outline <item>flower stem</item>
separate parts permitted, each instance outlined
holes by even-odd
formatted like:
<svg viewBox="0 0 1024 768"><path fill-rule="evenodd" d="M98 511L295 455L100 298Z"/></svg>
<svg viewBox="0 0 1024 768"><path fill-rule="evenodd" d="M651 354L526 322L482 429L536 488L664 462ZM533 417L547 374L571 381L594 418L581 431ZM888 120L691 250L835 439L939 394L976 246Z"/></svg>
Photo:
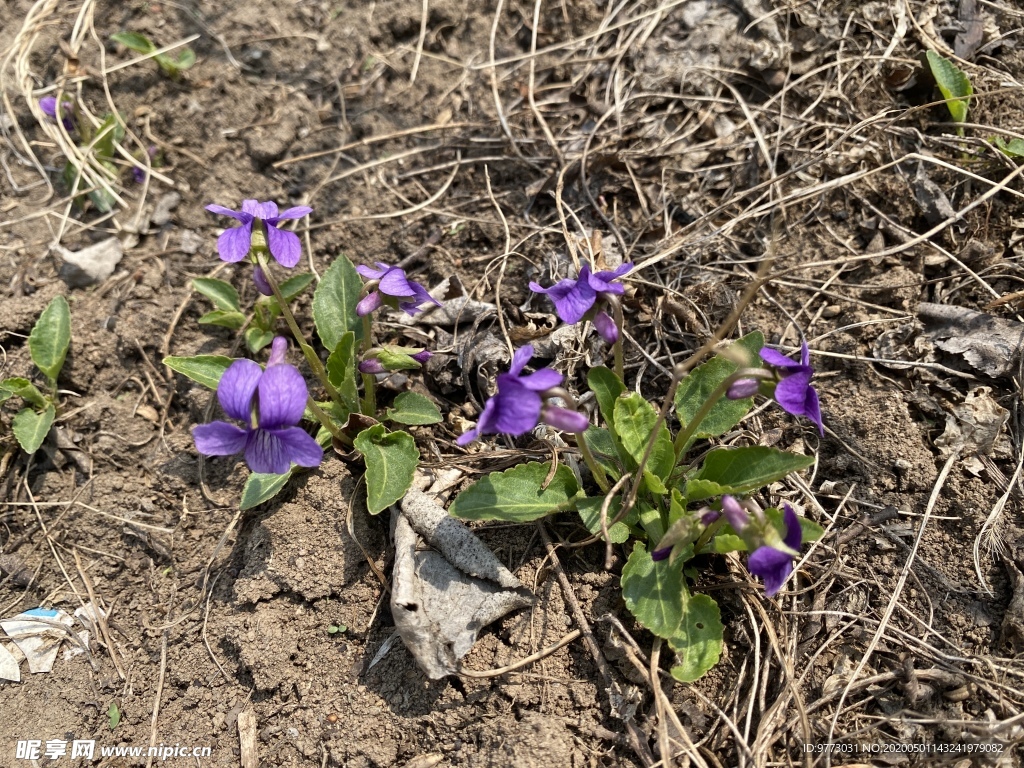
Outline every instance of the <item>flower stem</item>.
<svg viewBox="0 0 1024 768"><path fill-rule="evenodd" d="M333 437L344 444L351 445L352 443L351 439L342 432L340 430L328 414L319 406L312 396L308 396L307 401L307 407L324 427L328 430Z"/></svg>
<svg viewBox="0 0 1024 768"><path fill-rule="evenodd" d="M595 481L598 485L603 493L607 493L610 487L609 481L604 470L596 460L589 448L584 438L584 433L578 431L575 435L578 446L586 464L590 470Z"/></svg>
<svg viewBox="0 0 1024 768"><path fill-rule="evenodd" d="M376 412L376 402L375 391L376 381L375 374L362 374L362 379L364 386L364 395L362 403L362 413L366 416L373 417ZM362 351L363 355L369 352L373 345L371 318L369 314L362 317L363 330Z"/></svg>
<svg viewBox="0 0 1024 768"><path fill-rule="evenodd" d="M707 397L693 417L677 434L674 442L675 454L678 462L694 435L697 429L713 408L720 400L732 384L738 379L744 377L737 372L722 381L711 394Z"/></svg>
<svg viewBox="0 0 1024 768"><path fill-rule="evenodd" d="M722 526L725 520L724 516L717 518L717 519L706 527L697 540L694 545L694 555L700 554L702 550L709 542Z"/></svg>
<svg viewBox="0 0 1024 768"><path fill-rule="evenodd" d="M340 406L345 406L339 394L329 380L326 370L315 351L306 341L299 327L295 318L281 292L276 280L273 276L263 254L258 252L257 257L258 263L264 274L294 339L302 351L313 373L323 386L332 400Z"/></svg>
<svg viewBox="0 0 1024 768"><path fill-rule="evenodd" d="M624 325L624 316L621 303L615 296L610 302L613 310L613 319L618 330L617 338L613 345L614 365L616 374L621 382L625 383L624 372L624 356L623 347Z"/></svg>

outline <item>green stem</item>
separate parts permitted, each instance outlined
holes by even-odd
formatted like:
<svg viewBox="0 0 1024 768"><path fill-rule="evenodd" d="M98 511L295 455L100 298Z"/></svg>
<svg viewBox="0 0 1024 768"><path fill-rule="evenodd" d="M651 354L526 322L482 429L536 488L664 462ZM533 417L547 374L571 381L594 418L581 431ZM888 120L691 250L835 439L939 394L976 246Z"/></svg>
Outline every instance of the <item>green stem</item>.
<svg viewBox="0 0 1024 768"><path fill-rule="evenodd" d="M725 521L724 515L718 518L705 529L694 544L694 554L698 555L723 525Z"/></svg>
<svg viewBox="0 0 1024 768"><path fill-rule="evenodd" d="M613 350L615 371L620 381L625 382L624 373L624 354L623 350L624 318L622 307L616 297L610 302L613 309L613 319L619 333L613 346Z"/></svg>
<svg viewBox="0 0 1024 768"><path fill-rule="evenodd" d="M375 392L376 380L374 374L362 374L362 379L364 387L364 397L362 403L362 413L366 416L373 417L376 412L376 401ZM369 352L373 345L372 330L370 315L364 315L362 319L363 327L362 354L364 355Z"/></svg>
<svg viewBox="0 0 1024 768"><path fill-rule="evenodd" d="M329 431L334 438L346 445L351 445L353 441L341 431L330 417L317 403L311 396L308 396L307 403L307 407L316 417L325 429Z"/></svg>
<svg viewBox="0 0 1024 768"><path fill-rule="evenodd" d="M678 462L697 429L728 389L737 379L742 378L738 371L721 382L717 388L707 397L689 423L680 429L676 436L674 443L676 458Z"/></svg>
<svg viewBox="0 0 1024 768"><path fill-rule="evenodd" d="M326 370L315 351L306 341L290 308L284 298L277 283L270 270L263 254L257 253L258 264L262 270L293 336L303 353L313 373L325 389L332 400L340 406L344 407L344 403L340 395L329 380Z"/></svg>
<svg viewBox="0 0 1024 768"><path fill-rule="evenodd" d="M583 433L579 432L574 434L581 453L595 480L603 493L607 493L610 487L607 476L603 469L596 460L586 443Z"/></svg>

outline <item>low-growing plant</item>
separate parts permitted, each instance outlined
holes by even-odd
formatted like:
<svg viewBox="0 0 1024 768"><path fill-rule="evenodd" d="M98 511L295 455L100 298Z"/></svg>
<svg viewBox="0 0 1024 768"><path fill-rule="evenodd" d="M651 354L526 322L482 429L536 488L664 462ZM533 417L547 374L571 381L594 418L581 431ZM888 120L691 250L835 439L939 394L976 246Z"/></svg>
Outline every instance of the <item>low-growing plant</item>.
<svg viewBox="0 0 1024 768"><path fill-rule="evenodd" d="M463 447L489 434L526 435L541 424L572 434L589 473L577 475L567 464L526 463L479 478L456 497L448 512L459 519L527 522L560 512L576 512L595 540L626 545L630 553L620 578L625 603L642 625L667 641L679 657L672 674L681 681L694 681L718 661L724 632L716 602L693 588L708 555L748 551L747 568L764 581L767 596L777 594L791 573L801 545L820 536L822 530L788 504L763 509L754 499L761 490L810 465L814 458L759 445L711 446L708 442L734 429L752 408L756 393L774 399L786 412L809 419L823 433L823 425L806 343L797 362L768 347L756 331L723 348L698 367L677 366L670 389L659 409L624 384L622 281L634 268L628 262L613 270L595 271L585 263L577 276L547 287L531 282L531 289L550 298L560 319L569 324L589 321L612 350L613 368L590 368L586 380L597 404L596 424L563 385L563 375L547 367L527 372L534 350L528 345L514 351L509 371L497 375L496 394L487 401L475 427L456 440ZM251 360L216 356L166 357L165 364L216 391L223 411L232 419L194 427L196 449L209 457L242 453L251 470L240 501L243 509L262 503L280 491L298 468L318 466L328 445L363 456L368 512L376 515L404 497L412 484L420 456L413 437L401 426L439 423L442 414L429 398L413 392L400 393L382 413L376 405L376 376L387 372L419 369L431 352L377 341L372 319L383 306L413 314L427 303L440 303L400 268L382 263L357 267L339 254L315 288L312 304L313 324L327 355L324 363L300 330L288 302L310 282L276 282L271 262L290 270L302 255L299 238L279 225L312 212L307 206L279 212L276 204L245 200L240 212L211 204L207 210L241 222L218 237L218 250L223 261L251 263L253 281L269 303L250 349L256 352L271 338L271 352L265 368ZM200 320L241 330L247 318L233 287L222 281L199 279L193 285L216 306ZM278 317L285 321L327 399L313 399L299 371L285 361L288 343L274 328ZM315 438L298 425L304 421L318 425Z"/></svg>
<svg viewBox="0 0 1024 768"><path fill-rule="evenodd" d="M71 323L69 306L64 296L56 296L40 315L28 338L28 346L33 363L45 379L46 384L45 391L41 391L31 380L20 377L11 377L0 381L0 404L15 396L19 398L26 404L14 416L12 422L12 432L25 453L32 454L39 449L50 430L60 408L59 394L57 381L70 347L71 337Z"/></svg>
<svg viewBox="0 0 1024 768"><path fill-rule="evenodd" d="M973 93L973 86L966 73L946 58L933 51L929 50L926 55L930 70L943 97L954 123L966 123L970 99ZM963 136L963 127L957 126L957 134Z"/></svg>
<svg viewBox="0 0 1024 768"><path fill-rule="evenodd" d="M152 57L162 72L169 77L177 79L182 72L192 67L196 61L195 53L191 48L183 47L174 56L169 52L159 53ZM123 31L111 35L111 40L143 55L148 55L160 49L146 35L137 32Z"/></svg>

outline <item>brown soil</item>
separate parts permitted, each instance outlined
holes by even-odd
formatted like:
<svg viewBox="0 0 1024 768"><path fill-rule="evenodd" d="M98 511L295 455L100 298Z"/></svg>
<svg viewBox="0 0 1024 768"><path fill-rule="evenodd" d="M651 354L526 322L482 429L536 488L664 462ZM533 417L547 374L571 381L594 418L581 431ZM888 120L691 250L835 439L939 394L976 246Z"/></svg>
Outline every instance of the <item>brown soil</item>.
<svg viewBox="0 0 1024 768"><path fill-rule="evenodd" d="M993 378L927 346L914 319L921 300L979 309L1024 283L1020 175L988 142L1024 126L1021 14L1010 2L982 3L986 43L963 62L977 93L962 142L916 58L928 47L954 45L963 2L853 3L544 3L504 2L500 13L451 0L87 4L14 0L0 7L5 146L0 149L0 374L32 375L25 337L52 296L67 295L74 323L59 426L78 452L48 443L29 460L10 436L11 403L0 412L0 619L39 605L72 611L93 594L110 612L110 644L93 637L90 657L59 658L51 672L0 685L0 766L14 766L17 740L94 739L98 746L209 745L211 757L169 764L239 766L239 713L255 714L259 766L633 766L660 759L659 730L675 740L671 765L1018 765L1024 734L1024 514L1018 488L1021 448L1019 379ZM617 587L623 552L606 573L603 546L561 552L561 563L620 686L608 691L585 644L576 641L520 673L428 682L399 641L371 665L394 631L385 591L346 528L350 508L358 540L379 568L388 571L387 523L364 514L352 466L332 459L253 512L236 512L247 470L239 460L199 460L189 429L213 414L213 395L160 365L164 354L234 354L236 333L195 323L209 303L190 292L190 278L216 273L254 300L251 279L217 259L211 201L234 208L246 197L312 206L309 263L321 274L340 251L357 263L405 260L416 279L430 286L454 274L481 300L498 304L516 344L547 333L554 321L525 283L565 269L582 227L639 264L627 302L629 383L656 401L668 387L667 369L698 347L724 318L768 251L777 261L741 325L790 346L804 333L814 351L827 436L768 407L747 420L745 438L817 455L817 464L799 480L771 489L829 529L778 600L765 600L733 558L712 560L698 583L720 601L727 632L722 663L695 686L663 684L686 736L659 717L649 677L642 674L653 640L628 617ZM29 109L30 89L60 83L99 116L115 107L129 125L128 152L160 148L163 177L137 186L125 169L113 218L71 208L59 175L65 159L53 127L38 124ZM529 438L466 454L454 444L496 368L473 351L503 332L494 312L463 328L386 329L441 350L423 381L447 418L435 428L414 430L428 465L462 466L469 478L551 450ZM560 639L576 625L534 527L484 526L483 538L538 597L537 606L487 628L465 664L479 671L506 665ZM981 386L1011 415L991 455L944 457L936 443L953 408ZM163 46L193 35L198 64L175 82L146 62L102 74L131 55L105 40L123 29L143 32ZM113 233L126 241L115 275L87 289L66 286L53 244L76 250ZM972 744L973 754L805 752L832 739L838 745ZM577 339L558 358L577 389L603 348ZM914 198L919 166L963 217L936 230L934 195ZM129 233L170 192L181 196L167 220ZM635 697L639 748L610 703ZM580 538L575 521L556 517L546 525L554 539ZM898 91L889 80L897 64L917 70L918 85ZM642 650L630 652L608 615L619 619ZM144 765L145 758L104 758L94 765ZM898 351L914 368L873 363ZM972 560L975 537L992 527L979 550L980 575ZM1006 492L1010 495L994 526L985 523ZM1012 301L991 311L1018 320ZM113 702L122 718L111 731L107 711ZM309 300L297 309L309 328Z"/></svg>

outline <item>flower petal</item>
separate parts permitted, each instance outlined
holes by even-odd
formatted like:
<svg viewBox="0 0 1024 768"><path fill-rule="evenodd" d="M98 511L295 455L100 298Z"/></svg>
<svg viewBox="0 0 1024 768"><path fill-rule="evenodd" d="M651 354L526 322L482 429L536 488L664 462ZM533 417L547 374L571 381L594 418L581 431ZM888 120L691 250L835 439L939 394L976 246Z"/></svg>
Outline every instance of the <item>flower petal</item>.
<svg viewBox="0 0 1024 768"><path fill-rule="evenodd" d="M233 362L224 372L218 385L217 392L218 399L224 412L232 418L242 421L248 425L251 418L252 400L260 380L263 375L263 370L256 362L246 359L241 359Z"/></svg>
<svg viewBox="0 0 1024 768"><path fill-rule="evenodd" d="M411 297L416 295L416 290L407 277L406 273L401 269L396 267L388 270L380 279L379 288L384 294L395 297Z"/></svg>
<svg viewBox="0 0 1024 768"><path fill-rule="evenodd" d="M552 369L548 368L543 368L531 374L518 377L518 383L528 389L539 392L560 386L563 380L563 375Z"/></svg>
<svg viewBox="0 0 1024 768"><path fill-rule="evenodd" d="M256 207L253 213L254 216L265 221L278 216L278 208L275 202L271 201L269 201L262 203L257 203Z"/></svg>
<svg viewBox="0 0 1024 768"><path fill-rule="evenodd" d="M812 374L811 370L798 365L795 372L779 381L775 388L774 398L783 410L795 416L809 416L808 393L813 391L809 384ZM816 394L814 400L816 405Z"/></svg>
<svg viewBox="0 0 1024 768"><path fill-rule="evenodd" d="M497 408L497 397L492 397L485 403L484 408L478 420L477 427L474 431L478 435L493 433L498 431L495 426L495 420Z"/></svg>
<svg viewBox="0 0 1024 768"><path fill-rule="evenodd" d="M802 542L802 528L801 530L799 519L791 505L783 503L783 520L786 526L786 533L784 539L784 543L789 547L795 550L799 550Z"/></svg>
<svg viewBox="0 0 1024 768"><path fill-rule="evenodd" d="M276 261L284 267L289 268L295 267L301 256L302 250L299 238L294 232L282 230L273 225L268 223L266 227L268 248Z"/></svg>
<svg viewBox="0 0 1024 768"><path fill-rule="evenodd" d="M479 430L475 428L464 433L456 439L456 444L460 446L465 446L477 439L479 436Z"/></svg>
<svg viewBox="0 0 1024 768"><path fill-rule="evenodd" d="M806 417L814 423L818 427L819 435L824 437L824 428L821 415L818 395L814 387L808 386L805 404L806 413Z"/></svg>
<svg viewBox="0 0 1024 768"><path fill-rule="evenodd" d="M794 367L799 367L799 364L777 351L768 347L765 347L760 350L759 355L767 364L785 370Z"/></svg>
<svg viewBox="0 0 1024 768"><path fill-rule="evenodd" d="M533 355L533 349L532 345L527 344L515 351L512 360L508 373L514 376L518 376L529 361Z"/></svg>
<svg viewBox="0 0 1024 768"><path fill-rule="evenodd" d="M271 217L275 220L271 223L275 223L278 221L292 219L299 219L311 213L313 209L307 206L296 206L279 213L275 217Z"/></svg>
<svg viewBox="0 0 1024 768"><path fill-rule="evenodd" d="M767 546L762 546L749 555L747 565L749 572L764 579L766 597L771 597L779 591L793 570L792 557L788 554Z"/></svg>
<svg viewBox="0 0 1024 768"><path fill-rule="evenodd" d="M624 286L616 282L617 279L632 269L633 265L628 262L611 271L601 271L589 276L587 282L595 291L620 295L624 293Z"/></svg>
<svg viewBox="0 0 1024 768"><path fill-rule="evenodd" d="M542 407L541 420L550 426L563 431L577 433L585 432L589 425L589 421L586 415L572 410L553 406Z"/></svg>
<svg viewBox="0 0 1024 768"><path fill-rule="evenodd" d="M208 456L230 456L241 452L245 449L248 434L246 430L223 421L216 421L207 424L197 425L193 430L193 435L196 447L199 453Z"/></svg>
<svg viewBox="0 0 1024 768"><path fill-rule="evenodd" d="M275 432L264 429L256 429L251 432L244 452L247 465L253 472L271 474L282 474L290 470L289 454L284 443Z"/></svg>
<svg viewBox="0 0 1024 768"><path fill-rule="evenodd" d="M281 441L287 456L292 463L305 467L314 467L319 465L323 458L324 451L314 438L298 426L274 431L275 436Z"/></svg>
<svg viewBox="0 0 1024 768"><path fill-rule="evenodd" d="M242 212L235 211L226 207L214 204L205 206L205 210L218 215L228 216L244 223L252 222L253 218L250 214Z"/></svg>
<svg viewBox="0 0 1024 768"><path fill-rule="evenodd" d="M285 359L289 346L287 337L282 336L277 336L273 338L271 345L271 352L266 364L267 368L285 363Z"/></svg>
<svg viewBox="0 0 1024 768"><path fill-rule="evenodd" d="M248 222L243 222L241 226L225 230L218 238L217 245L219 255L222 260L228 262L237 262L243 260L249 253L251 246L251 239L252 219Z"/></svg>
<svg viewBox="0 0 1024 768"><path fill-rule="evenodd" d="M357 273L366 278L372 280L380 280L388 270L384 269L377 270L365 265L358 265L356 268Z"/></svg>
<svg viewBox="0 0 1024 768"><path fill-rule="evenodd" d="M57 98L50 95L39 100L38 105L42 112L51 118L56 119L57 109Z"/></svg>
<svg viewBox="0 0 1024 768"><path fill-rule="evenodd" d="M805 340L801 344L801 364L804 366L810 366L809 350L808 346Z"/></svg>
<svg viewBox="0 0 1024 768"><path fill-rule="evenodd" d="M574 324L580 321L583 317L593 306L596 299L596 292L585 279L578 280L565 279L548 289L539 291L547 294L554 304L557 314L562 321L568 324Z"/></svg>
<svg viewBox="0 0 1024 768"><path fill-rule="evenodd" d="M253 217L256 217L261 208L261 204L255 199L244 199L242 202L242 212L248 214Z"/></svg>
<svg viewBox="0 0 1024 768"><path fill-rule="evenodd" d="M500 374L498 378L498 392L492 400L495 404L495 415L493 421L495 431L515 436L527 433L537 425L541 417L542 403L540 396L535 392L520 385L515 377L509 374Z"/></svg>
<svg viewBox="0 0 1024 768"><path fill-rule="evenodd" d="M259 401L259 428L266 430L271 430L294 426L301 420L308 396L306 384L298 370L290 364L282 363L268 368L260 379L258 385Z"/></svg>

